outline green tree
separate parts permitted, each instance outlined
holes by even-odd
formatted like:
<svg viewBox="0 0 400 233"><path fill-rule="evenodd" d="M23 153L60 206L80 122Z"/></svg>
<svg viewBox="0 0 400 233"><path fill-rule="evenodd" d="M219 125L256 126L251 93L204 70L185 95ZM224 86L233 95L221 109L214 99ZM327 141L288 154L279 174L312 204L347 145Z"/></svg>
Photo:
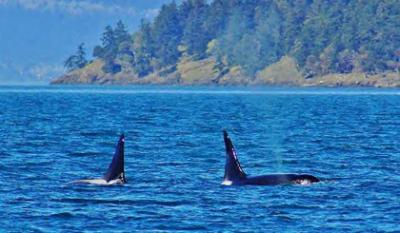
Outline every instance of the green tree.
<svg viewBox="0 0 400 233"><path fill-rule="evenodd" d="M156 17L152 26L154 42L154 53L157 63L155 68L159 68L175 64L178 60L180 56L180 52L178 50L178 46L180 42L182 34L182 29L180 25L178 10L175 2L162 6L160 11L157 17Z"/></svg>
<svg viewBox="0 0 400 233"><path fill-rule="evenodd" d="M103 51L102 58L107 59L105 60L110 59L110 60L115 58L117 50L117 44L116 37L114 31L112 27L108 25L106 27L101 40L102 41L102 45Z"/></svg>
<svg viewBox="0 0 400 233"><path fill-rule="evenodd" d="M242 38L247 32L248 28L248 22L246 16L242 14L241 9L235 9L230 16L225 30L219 41L218 45L220 53L219 56L227 58L228 65L239 65L241 60L240 54L234 51L238 45Z"/></svg>
<svg viewBox="0 0 400 233"><path fill-rule="evenodd" d="M227 0L214 0L210 5L206 13L206 18L204 22L204 29L211 39L212 38L217 38L221 34L225 27L227 20L227 15L229 15L227 4Z"/></svg>
<svg viewBox="0 0 400 233"><path fill-rule="evenodd" d="M113 35L115 43L119 46L121 44L125 42L129 42L131 41L131 37L128 32L126 28L126 27L121 20L119 20L116 25L115 29L113 31Z"/></svg>
<svg viewBox="0 0 400 233"><path fill-rule="evenodd" d="M84 47L84 43L81 43L78 47L78 48L75 54L72 55L65 60L64 65L68 70L73 70L83 68L88 62L86 58L86 55Z"/></svg>
<svg viewBox="0 0 400 233"><path fill-rule="evenodd" d="M212 39L207 32L205 28L204 22L206 21L206 13L208 9L208 6L205 0L192 0L191 3L191 9L189 14L187 18L183 33L182 41L186 45L188 54L197 56L198 58L202 58L206 55L206 51L208 42Z"/></svg>
<svg viewBox="0 0 400 233"><path fill-rule="evenodd" d="M260 5L256 9L256 20L255 37L257 38L256 42L260 47L260 52L256 60L258 61L251 72L254 73L259 70L270 64L277 62L284 53L283 49L282 36L283 25L282 24L283 18L276 4L272 2L272 3Z"/></svg>
<svg viewBox="0 0 400 233"><path fill-rule="evenodd" d="M151 24L142 19L139 31L135 33L133 47L135 55L134 65L134 69L139 76L144 76L148 74L153 71L153 68L151 62L154 57L154 52L152 34Z"/></svg>
<svg viewBox="0 0 400 233"><path fill-rule="evenodd" d="M103 71L107 73L116 73L121 71L121 65L116 62L117 56L121 55L120 50L121 48L125 52L129 50L126 49L127 45L119 47L121 44L130 38L129 34L126 32L125 27L120 20L117 24L115 31L110 25L106 26L101 39L102 42L102 46L96 46L93 51L93 56L101 58L104 62Z"/></svg>
<svg viewBox="0 0 400 233"><path fill-rule="evenodd" d="M104 60L105 61L112 61L115 57L117 53L117 46L116 39L113 28L109 25L105 27L105 31L103 32L101 40L102 42L102 46L96 46L93 51L93 56L98 57Z"/></svg>
<svg viewBox="0 0 400 233"><path fill-rule="evenodd" d="M249 76L253 76L265 67L278 61L282 56L289 55L296 59L298 67L309 77L331 73L366 72L373 73L399 69L400 27L400 1L386 0L343 0L339 1L307 0L181 0L179 6L174 2L162 6L159 13L152 22L142 22L138 31L131 35L120 20L115 27L107 26L101 38L102 44L93 49L94 56L105 61L104 71L115 73L122 69L120 65L129 66L140 76L144 76L152 72L162 70L172 70L182 55L189 55L196 60L212 56L216 59L218 68L225 71L231 66L240 66Z"/></svg>

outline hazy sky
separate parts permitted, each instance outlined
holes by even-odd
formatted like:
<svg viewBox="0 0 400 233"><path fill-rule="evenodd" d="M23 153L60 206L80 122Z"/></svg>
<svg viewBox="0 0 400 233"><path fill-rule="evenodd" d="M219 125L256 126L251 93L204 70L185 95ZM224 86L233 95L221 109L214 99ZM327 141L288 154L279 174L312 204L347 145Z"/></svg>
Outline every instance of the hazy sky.
<svg viewBox="0 0 400 233"><path fill-rule="evenodd" d="M81 42L85 43L88 54L92 53L93 46L100 43L100 37L105 26L109 24L113 25L120 19L127 25L130 31L135 30L141 18L153 18L162 4L172 0L0 0L0 84L9 83L30 83L47 82L51 78L63 73L63 62L69 55L73 53Z"/></svg>

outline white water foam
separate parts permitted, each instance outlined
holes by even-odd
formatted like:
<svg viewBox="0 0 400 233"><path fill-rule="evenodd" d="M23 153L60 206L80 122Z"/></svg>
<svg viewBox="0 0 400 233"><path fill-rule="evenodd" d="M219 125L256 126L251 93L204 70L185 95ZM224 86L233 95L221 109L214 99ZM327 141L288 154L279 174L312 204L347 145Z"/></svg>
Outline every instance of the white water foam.
<svg viewBox="0 0 400 233"><path fill-rule="evenodd" d="M301 180L297 180L296 179L295 184L303 186L308 186L312 184L313 183L309 180L307 179L303 179Z"/></svg>
<svg viewBox="0 0 400 233"><path fill-rule="evenodd" d="M230 186L234 183L233 182L229 180L224 180L221 184L221 185Z"/></svg>
<svg viewBox="0 0 400 233"><path fill-rule="evenodd" d="M83 180L78 180L73 183L83 183L95 185L114 185L123 184L120 179L110 180L108 183L106 180L102 179L87 179Z"/></svg>

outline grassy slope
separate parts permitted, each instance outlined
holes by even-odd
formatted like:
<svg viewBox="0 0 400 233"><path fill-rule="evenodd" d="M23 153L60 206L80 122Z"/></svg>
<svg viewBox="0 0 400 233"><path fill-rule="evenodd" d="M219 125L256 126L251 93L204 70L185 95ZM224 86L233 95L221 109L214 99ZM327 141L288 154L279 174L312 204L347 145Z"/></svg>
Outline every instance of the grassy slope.
<svg viewBox="0 0 400 233"><path fill-rule="evenodd" d="M362 73L338 74L330 74L320 77L305 79L297 67L295 60L289 57L285 56L278 62L269 66L257 73L255 78L246 77L246 76L239 67L233 67L223 73L215 69L215 59L209 58L203 60L195 61L187 57L181 59L175 71L166 75L162 75L158 72L153 73L145 77L139 78L136 74L127 72L121 72L114 75L106 74L102 71L103 61L96 60L81 69L73 71L53 81L52 84L118 84L122 85L129 84L157 84L166 85L170 84L189 85L257 85L302 86L359 86L382 87L400 87L400 73L391 72L373 75L369 75Z"/></svg>

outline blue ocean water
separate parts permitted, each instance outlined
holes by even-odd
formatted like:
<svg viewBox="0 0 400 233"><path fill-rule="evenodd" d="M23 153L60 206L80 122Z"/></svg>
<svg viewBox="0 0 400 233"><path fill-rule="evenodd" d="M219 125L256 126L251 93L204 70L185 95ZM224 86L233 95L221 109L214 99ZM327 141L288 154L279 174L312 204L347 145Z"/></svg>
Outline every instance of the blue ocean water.
<svg viewBox="0 0 400 233"><path fill-rule="evenodd" d="M0 87L0 232L129 232L164 231L175 232L191 230L202 232L400 232L400 90L354 89L299 89L156 87L45 87ZM243 168L250 175L287 172L311 173L324 181L310 186L291 186L231 187L221 186L225 157L221 129L227 129L236 147ZM123 131L126 136L126 167L127 185L110 187L70 184L76 179L101 177L111 160L118 137Z"/></svg>

